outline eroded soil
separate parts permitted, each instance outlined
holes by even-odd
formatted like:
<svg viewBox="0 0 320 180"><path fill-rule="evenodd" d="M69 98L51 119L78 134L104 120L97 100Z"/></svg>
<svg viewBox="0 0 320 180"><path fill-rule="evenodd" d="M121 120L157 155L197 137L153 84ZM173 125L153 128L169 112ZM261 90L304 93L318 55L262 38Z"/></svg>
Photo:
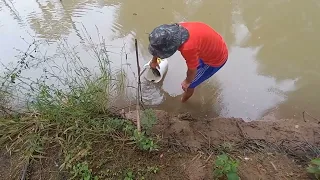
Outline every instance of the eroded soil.
<svg viewBox="0 0 320 180"><path fill-rule="evenodd" d="M212 171L215 154L224 151L228 151L231 156L240 160L239 173L242 179L254 180L259 179L311 179L306 172L305 167L309 157L317 156L320 145L320 122L313 120L292 120L260 121L246 122L241 119L232 118L196 119L187 114L173 116L161 111L157 111L159 123L154 128L154 132L162 135L163 139L171 149L178 149L177 151L191 151L194 157L184 159L181 165L190 180L212 179ZM126 117L135 120L135 113L128 113Z"/></svg>

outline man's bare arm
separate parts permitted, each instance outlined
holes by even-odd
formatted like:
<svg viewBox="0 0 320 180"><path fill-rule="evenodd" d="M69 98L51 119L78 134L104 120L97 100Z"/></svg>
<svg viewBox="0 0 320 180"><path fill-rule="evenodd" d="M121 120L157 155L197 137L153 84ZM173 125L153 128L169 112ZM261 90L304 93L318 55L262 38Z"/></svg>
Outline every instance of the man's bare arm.
<svg viewBox="0 0 320 180"><path fill-rule="evenodd" d="M197 71L197 69L189 69L188 67L187 73L186 82L188 83L192 83L192 82L195 78Z"/></svg>
<svg viewBox="0 0 320 180"><path fill-rule="evenodd" d="M154 63L158 62L157 61L157 57L155 56L153 56L152 61Z"/></svg>

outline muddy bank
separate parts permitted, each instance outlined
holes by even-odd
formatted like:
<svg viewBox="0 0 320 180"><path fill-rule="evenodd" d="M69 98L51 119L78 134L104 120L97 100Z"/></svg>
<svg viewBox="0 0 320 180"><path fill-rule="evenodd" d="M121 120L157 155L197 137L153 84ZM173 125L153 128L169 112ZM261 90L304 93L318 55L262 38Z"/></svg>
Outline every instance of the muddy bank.
<svg viewBox="0 0 320 180"><path fill-rule="evenodd" d="M189 179L212 179L212 167L214 156L220 152L228 151L236 158L240 160L241 164L239 168L239 173L242 179L309 179L311 178L306 172L305 168L310 158L319 157L320 137L320 122L313 120L294 120L260 121L246 122L241 119L233 118L220 118L196 119L187 114L171 115L163 111L157 111L158 123L154 128L154 133L161 135L164 144L178 152L189 152L195 156L186 159L182 158L182 162L178 161ZM135 120L135 113L130 112L125 115L130 119Z"/></svg>
<svg viewBox="0 0 320 180"><path fill-rule="evenodd" d="M118 174L121 178L121 173L125 172L130 168L134 174L143 173L141 169L151 167L155 167L159 169L156 174L149 173L144 179L201 180L209 180L213 179L213 166L217 156L222 153L226 153L233 158L239 160L239 164L238 173L242 180L276 180L289 179L306 180L312 179L311 175L307 173L306 167L311 158L319 157L320 137L320 125L318 121L290 120L244 122L242 119L230 118L220 118L196 119L187 114L171 115L163 111L156 111L158 122L153 128L153 133L161 137L160 147L159 151L150 153L141 151L128 144L124 141L114 142L108 142L104 145L100 143L93 150L90 154L94 159L95 164L92 165L94 173L100 171L106 173L105 179L114 179L113 174ZM61 159L57 149L49 149L45 152L46 159L42 161L35 161L31 163L28 171L28 179L67 179L64 171L60 172L57 165L61 163ZM3 151L0 155L0 179L14 179L12 174L17 157L11 156ZM135 120L135 112L124 113L128 119ZM20 174L22 167L16 167Z"/></svg>
<svg viewBox="0 0 320 180"><path fill-rule="evenodd" d="M188 114L170 115L163 111L158 110L156 113L158 118L158 122L154 129L154 133L162 135L164 139L170 140L170 137L173 137L184 145L194 150L202 148L204 144L209 143L212 145L216 145L227 141L238 142L242 142L245 140L260 140L275 146L286 146L292 148L307 145L303 147L307 148L312 145L320 145L320 123L316 120L305 120L289 119L270 121L258 121L246 122L241 119L235 118L218 118L196 119ZM135 121L136 112L130 112L125 114L126 118Z"/></svg>

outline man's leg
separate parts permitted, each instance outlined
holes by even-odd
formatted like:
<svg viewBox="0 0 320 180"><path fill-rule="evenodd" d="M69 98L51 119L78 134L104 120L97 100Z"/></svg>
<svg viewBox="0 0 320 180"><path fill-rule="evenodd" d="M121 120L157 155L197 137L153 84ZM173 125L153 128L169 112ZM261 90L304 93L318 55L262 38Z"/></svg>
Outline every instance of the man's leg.
<svg viewBox="0 0 320 180"><path fill-rule="evenodd" d="M185 102L193 95L195 88L203 82L210 78L212 76L224 66L224 63L222 66L218 67L213 67L202 63L202 61L201 60L199 67L198 67L196 76L192 83L190 85L186 92L184 92L182 97L181 100L183 102Z"/></svg>

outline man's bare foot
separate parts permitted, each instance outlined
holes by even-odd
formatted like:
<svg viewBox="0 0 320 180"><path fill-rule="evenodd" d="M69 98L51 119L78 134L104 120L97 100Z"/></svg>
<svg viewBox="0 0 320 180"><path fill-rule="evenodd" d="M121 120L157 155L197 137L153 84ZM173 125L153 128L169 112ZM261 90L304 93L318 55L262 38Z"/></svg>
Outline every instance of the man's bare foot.
<svg viewBox="0 0 320 180"><path fill-rule="evenodd" d="M194 93L194 89L188 88L186 92L183 93L181 100L182 103L186 102L193 94Z"/></svg>
<svg viewBox="0 0 320 180"><path fill-rule="evenodd" d="M184 103L189 99L186 99L184 95L181 97L181 102Z"/></svg>

